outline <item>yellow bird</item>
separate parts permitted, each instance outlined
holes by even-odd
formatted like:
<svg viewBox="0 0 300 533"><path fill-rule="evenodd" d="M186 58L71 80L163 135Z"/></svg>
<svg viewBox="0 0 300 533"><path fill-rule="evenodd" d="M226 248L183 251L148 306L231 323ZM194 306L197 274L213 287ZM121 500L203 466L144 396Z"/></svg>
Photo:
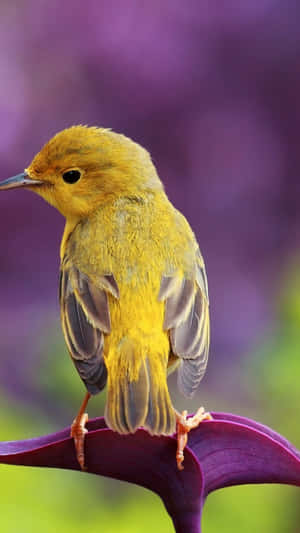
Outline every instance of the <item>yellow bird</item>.
<svg viewBox="0 0 300 533"><path fill-rule="evenodd" d="M84 411L90 396L98 393L107 385L106 422L111 429L120 433L134 433L141 425L155 435L170 435L177 429L178 438L177 459L178 468L182 469L183 453L188 431L210 415L200 408L194 417L187 419L186 410L181 416L172 405L167 384L167 372L178 367L178 387L187 398L193 395L206 369L210 336L208 291L204 262L194 235L186 219L169 201L148 152L138 144L123 135L104 128L72 126L58 133L43 147L23 173L0 183L0 190L25 187L35 192L60 211L66 221L60 252L60 299L62 327L71 358L87 390L82 406L72 425L71 434L74 438L79 463L84 469L84 438L87 415Z"/></svg>

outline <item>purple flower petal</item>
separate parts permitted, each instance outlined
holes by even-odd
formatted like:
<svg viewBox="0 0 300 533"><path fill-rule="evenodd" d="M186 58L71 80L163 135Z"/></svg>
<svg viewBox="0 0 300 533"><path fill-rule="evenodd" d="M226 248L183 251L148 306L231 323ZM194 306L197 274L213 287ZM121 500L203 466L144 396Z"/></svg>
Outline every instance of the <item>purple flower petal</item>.
<svg viewBox="0 0 300 533"><path fill-rule="evenodd" d="M208 424L202 425L201 429L190 434L189 446L196 455L201 465L205 481L204 486L204 492L205 496L214 490L228 486L251 483L280 483L300 486L300 452L281 436L269 428L246 418L224 413L213 413L214 420Z"/></svg>
<svg viewBox="0 0 300 533"><path fill-rule="evenodd" d="M214 420L204 422L190 433L188 445L185 452L184 471L178 471L175 458L176 446L176 437L153 437L142 428L132 435L120 435L108 429L103 418L91 420L87 425L89 432L86 439L86 461L88 472L134 483L152 490L161 497L173 521L177 533L199 533L202 507L207 494L216 489L231 485L250 483L282 483L300 486L300 452L281 436L267 427L248 419L233 415L221 413L213 413ZM0 463L50 467L79 470L74 450L74 445L68 428L60 432L29 440L0 443Z"/></svg>

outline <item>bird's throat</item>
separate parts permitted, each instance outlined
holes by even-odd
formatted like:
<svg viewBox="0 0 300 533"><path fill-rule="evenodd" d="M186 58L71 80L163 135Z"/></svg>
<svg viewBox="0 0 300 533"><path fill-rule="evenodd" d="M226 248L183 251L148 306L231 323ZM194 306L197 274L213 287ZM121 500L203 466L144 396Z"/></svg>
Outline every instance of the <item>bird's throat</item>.
<svg viewBox="0 0 300 533"><path fill-rule="evenodd" d="M75 228L80 221L79 217L74 217L66 219L66 222L62 239L60 247L60 259L62 263L63 257L64 259L67 243L69 238Z"/></svg>

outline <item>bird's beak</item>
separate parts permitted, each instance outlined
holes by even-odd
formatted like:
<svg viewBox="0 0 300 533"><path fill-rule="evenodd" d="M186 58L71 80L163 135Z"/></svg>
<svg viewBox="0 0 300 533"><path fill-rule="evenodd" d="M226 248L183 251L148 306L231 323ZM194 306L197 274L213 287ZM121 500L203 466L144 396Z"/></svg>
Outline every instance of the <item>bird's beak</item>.
<svg viewBox="0 0 300 533"><path fill-rule="evenodd" d="M43 183L42 181L31 179L25 172L7 179L1 182L0 183L0 190L5 190L22 187L28 187L34 185L38 185Z"/></svg>

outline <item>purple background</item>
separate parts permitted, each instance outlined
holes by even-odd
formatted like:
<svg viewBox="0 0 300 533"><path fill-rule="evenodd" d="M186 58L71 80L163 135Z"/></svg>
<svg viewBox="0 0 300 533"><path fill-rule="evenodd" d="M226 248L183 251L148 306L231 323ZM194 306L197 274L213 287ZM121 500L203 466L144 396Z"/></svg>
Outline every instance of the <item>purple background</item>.
<svg viewBox="0 0 300 533"><path fill-rule="evenodd" d="M211 303L212 341L208 371L193 404L186 401L173 388L175 406L193 410L201 402L210 410L233 412L254 418L278 430L299 447L300 303L299 247L300 225L300 105L300 2L295 0L169 0L148 2L116 0L15 1L3 0L0 4L0 181L23 171L37 151L55 132L74 124L100 125L126 134L145 146L151 153L171 200L186 216L195 231L206 262ZM59 322L58 289L59 246L64 224L62 216L36 195L23 190L0 192L0 390L1 440L23 438L61 429L71 423L83 395L83 386L69 360ZM58 478L30 468L26 479L23 469L9 470L1 466L1 515L4 529L11 533L23 525L24 531L81 531L83 523L87 530L139 531L142 523L146 531L167 531L157 505L141 490L103 480L95 485L95 479L70 478L65 471ZM205 531L278 531L299 529L299 494L264 486L216 492L209 497L204 513ZM104 393L89 403L89 416L103 415Z"/></svg>
<svg viewBox="0 0 300 533"><path fill-rule="evenodd" d="M253 1L201 2L192 0L187 4L179 1L142 3L138 2L53 2L1 3L0 22L0 122L1 180L21 172L44 142L60 129L79 123L110 127L135 139L149 149L171 199L187 217L197 235L206 262L211 300L212 344L209 372L218 382L224 364L234 367L272 324L274 316L273 301L280 280L297 248L300 228L299 191L300 68L299 3L267 0ZM39 198L24 190L0 194L1 240L0 274L1 364L0 381L4 387L26 388L24 372L31 373L39 353L38 338L48 322L57 318L58 253L63 224L61 216Z"/></svg>

